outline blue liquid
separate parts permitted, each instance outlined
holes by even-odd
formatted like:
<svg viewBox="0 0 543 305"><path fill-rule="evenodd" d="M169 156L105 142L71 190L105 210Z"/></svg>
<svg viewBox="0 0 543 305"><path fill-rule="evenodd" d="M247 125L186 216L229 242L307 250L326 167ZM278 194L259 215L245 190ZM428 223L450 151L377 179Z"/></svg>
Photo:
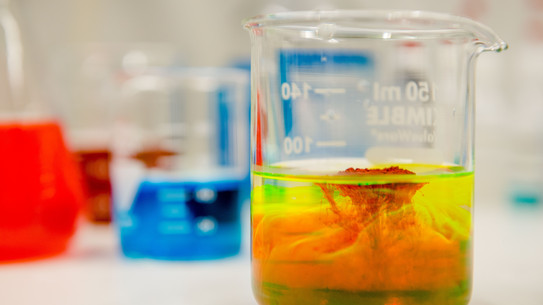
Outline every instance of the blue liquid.
<svg viewBox="0 0 543 305"><path fill-rule="evenodd" d="M140 184L134 199L132 207L126 212L117 212L117 222L120 228L121 247L125 256L134 258L145 257L169 260L198 260L222 258L239 254L241 241L240 206L240 190L245 182L239 181L222 180L207 182L157 182L145 181Z"/></svg>

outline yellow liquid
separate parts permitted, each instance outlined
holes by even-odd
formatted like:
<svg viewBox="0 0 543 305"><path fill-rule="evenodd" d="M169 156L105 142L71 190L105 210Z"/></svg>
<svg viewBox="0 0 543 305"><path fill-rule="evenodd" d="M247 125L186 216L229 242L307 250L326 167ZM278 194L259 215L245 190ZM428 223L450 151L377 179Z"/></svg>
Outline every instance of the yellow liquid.
<svg viewBox="0 0 543 305"><path fill-rule="evenodd" d="M253 172L252 209L252 243L253 289L260 305L354 305L359 304L400 305L464 305L468 303L471 287L473 173L456 168L401 165L417 175L314 176L298 176Z"/></svg>

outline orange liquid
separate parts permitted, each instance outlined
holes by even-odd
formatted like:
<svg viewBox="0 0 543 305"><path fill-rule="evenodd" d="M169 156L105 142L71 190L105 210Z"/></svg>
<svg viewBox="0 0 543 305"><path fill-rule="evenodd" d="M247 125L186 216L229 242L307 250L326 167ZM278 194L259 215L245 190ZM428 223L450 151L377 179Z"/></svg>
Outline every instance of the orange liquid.
<svg viewBox="0 0 543 305"><path fill-rule="evenodd" d="M0 203L0 261L29 259L56 254L63 251L74 232L78 213L84 199L79 172L76 163L64 143L60 126L55 122L37 122L33 123L8 123L0 124Z"/></svg>
<svg viewBox="0 0 543 305"><path fill-rule="evenodd" d="M381 176L376 181L371 177L362 177L348 181L322 176L307 179L294 176L254 175L252 199L252 248L253 286L257 300L263 305L279 304L284 305L310 304L341 305L370 304L423 305L464 305L468 303L471 287L471 211L473 192L473 175L469 173L449 173L445 170L434 175L403 175L399 177Z"/></svg>

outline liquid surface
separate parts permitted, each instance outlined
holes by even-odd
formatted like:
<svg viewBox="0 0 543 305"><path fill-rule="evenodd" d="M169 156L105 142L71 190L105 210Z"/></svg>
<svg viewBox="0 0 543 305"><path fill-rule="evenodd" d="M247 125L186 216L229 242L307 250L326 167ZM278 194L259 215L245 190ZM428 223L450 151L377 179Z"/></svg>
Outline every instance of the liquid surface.
<svg viewBox="0 0 543 305"><path fill-rule="evenodd" d="M0 167L2 174L0 178L0 261L27 259L51 255L63 251L70 237L74 232L76 219L83 200L83 194L79 172L74 159L65 146L59 125L54 122L0 124Z"/></svg>
<svg viewBox="0 0 543 305"><path fill-rule="evenodd" d="M328 305L381 304L446 304L463 305L468 303L471 286L471 230L473 187L473 175L454 168L419 166L400 167L413 173L357 173L320 176L301 176L253 171L252 215L252 247L253 285L256 297L260 304L324 304Z"/></svg>

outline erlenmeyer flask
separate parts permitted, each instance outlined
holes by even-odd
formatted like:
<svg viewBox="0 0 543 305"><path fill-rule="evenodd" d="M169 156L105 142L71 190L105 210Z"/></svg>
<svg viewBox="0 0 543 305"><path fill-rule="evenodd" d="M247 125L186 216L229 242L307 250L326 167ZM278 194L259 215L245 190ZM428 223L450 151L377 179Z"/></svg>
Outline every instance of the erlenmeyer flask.
<svg viewBox="0 0 543 305"><path fill-rule="evenodd" d="M0 179L0 261L7 261L36 258L60 253L64 250L75 229L75 224L83 197L78 169L64 142L62 129L58 121L47 111L47 107L42 101L29 99L23 75L23 50L17 23L4 1L0 5L0 22L4 47L0 49L0 169L1 174Z"/></svg>

